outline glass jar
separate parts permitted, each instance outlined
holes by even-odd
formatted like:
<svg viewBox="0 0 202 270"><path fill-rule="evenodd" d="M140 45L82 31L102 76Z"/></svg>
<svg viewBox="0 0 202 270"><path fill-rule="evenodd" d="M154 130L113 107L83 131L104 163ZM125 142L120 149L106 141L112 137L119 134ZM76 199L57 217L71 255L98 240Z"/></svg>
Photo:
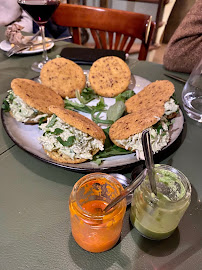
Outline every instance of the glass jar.
<svg viewBox="0 0 202 270"><path fill-rule="evenodd" d="M133 225L144 237L155 240L159 240L164 239L168 237L174 232L190 203L191 197L191 186L188 180L185 175L178 170L170 166L166 165L155 165L155 176L157 187L157 197L151 190L149 180L147 174L142 183L134 192L131 206L130 217L131 222Z"/></svg>
<svg viewBox="0 0 202 270"><path fill-rule="evenodd" d="M103 252L113 247L117 242L119 240L122 228L123 219L126 209L126 200L124 199L108 212L107 213L103 212L104 209L111 200L118 196L123 189L122 185L112 176L104 173L92 173L81 178L74 186L69 199L69 206L71 221L72 234L76 242L84 249L91 252Z"/></svg>

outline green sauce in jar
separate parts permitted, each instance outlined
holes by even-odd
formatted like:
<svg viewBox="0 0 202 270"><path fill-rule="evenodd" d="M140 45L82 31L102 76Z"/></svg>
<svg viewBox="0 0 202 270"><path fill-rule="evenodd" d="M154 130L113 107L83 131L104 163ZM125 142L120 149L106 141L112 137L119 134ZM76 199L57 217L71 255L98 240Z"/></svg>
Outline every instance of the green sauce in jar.
<svg viewBox="0 0 202 270"><path fill-rule="evenodd" d="M150 185L149 181L147 176L139 187L134 192L131 206L130 219L134 227L144 236L151 239L159 240L164 239L170 236L174 231L178 225L184 213L189 205L190 201L191 193L191 186L187 178L180 172L174 168L170 166L164 165L155 165L155 176L157 187L157 196L151 192Z"/></svg>

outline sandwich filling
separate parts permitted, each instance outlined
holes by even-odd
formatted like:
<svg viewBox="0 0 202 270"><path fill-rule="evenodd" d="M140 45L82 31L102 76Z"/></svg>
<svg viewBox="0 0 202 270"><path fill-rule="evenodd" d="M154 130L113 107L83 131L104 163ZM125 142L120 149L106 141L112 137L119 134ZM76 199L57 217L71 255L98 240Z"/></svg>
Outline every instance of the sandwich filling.
<svg viewBox="0 0 202 270"><path fill-rule="evenodd" d="M54 114L47 119L47 123L41 124L39 128L43 130L43 136L39 137L39 142L43 145L44 149L51 152L55 151L60 155L66 155L73 160L76 159L92 159L94 151L99 149L100 151L104 150L104 145L102 141L94 138L91 136L66 123Z"/></svg>
<svg viewBox="0 0 202 270"><path fill-rule="evenodd" d="M149 128L148 128L150 135L150 137L151 145L153 153L157 153L159 151L165 146L167 145L170 139L169 128L170 125L172 120L167 119L167 116L173 113L178 111L179 107L175 102L174 98L170 98L170 100L166 102L164 106L165 110L164 114L161 118L156 124ZM138 158L142 158L143 156L143 151L141 139L142 135L142 132L131 136L126 139L120 140L116 140L116 142L120 145L125 146L123 147L127 150L136 151L137 157Z"/></svg>
<svg viewBox="0 0 202 270"><path fill-rule="evenodd" d="M10 110L13 116L17 121L22 122L29 122L27 121L38 122L41 118L45 118L49 115L47 114L45 114L33 108L28 105L18 96L12 91L14 90L9 90L8 93L6 100L8 102Z"/></svg>

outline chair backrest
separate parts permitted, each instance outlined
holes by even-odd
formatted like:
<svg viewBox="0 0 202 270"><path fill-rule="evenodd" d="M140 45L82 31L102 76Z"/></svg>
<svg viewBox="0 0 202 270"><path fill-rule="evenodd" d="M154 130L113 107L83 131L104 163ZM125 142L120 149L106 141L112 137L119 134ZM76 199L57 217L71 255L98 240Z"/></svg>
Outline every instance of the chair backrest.
<svg viewBox="0 0 202 270"><path fill-rule="evenodd" d="M81 44L80 28L90 29L92 35L95 42L95 47L98 48L120 50L124 51L128 53L136 38L140 40L140 49L138 55L138 60L146 60L148 51L155 25L155 23L151 21L152 17L149 15L126 11L112 9L70 4L60 4L53 15L53 19L57 25L72 27L73 42L77 44Z"/></svg>

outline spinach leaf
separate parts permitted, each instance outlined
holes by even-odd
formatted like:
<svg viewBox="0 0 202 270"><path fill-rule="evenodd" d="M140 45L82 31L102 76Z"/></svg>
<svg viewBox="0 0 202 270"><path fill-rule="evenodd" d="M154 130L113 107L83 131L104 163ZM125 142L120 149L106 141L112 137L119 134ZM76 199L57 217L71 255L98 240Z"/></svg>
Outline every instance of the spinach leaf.
<svg viewBox="0 0 202 270"><path fill-rule="evenodd" d="M108 111L107 112L107 119L110 120L114 121L114 122L120 118L123 114L125 110L125 105L123 101L117 101L116 103L109 107Z"/></svg>
<svg viewBox="0 0 202 270"><path fill-rule="evenodd" d="M57 137L57 140L64 146L68 146L68 147L72 146L76 138L75 136L70 136L67 141L63 141L61 137L59 137L61 136Z"/></svg>

